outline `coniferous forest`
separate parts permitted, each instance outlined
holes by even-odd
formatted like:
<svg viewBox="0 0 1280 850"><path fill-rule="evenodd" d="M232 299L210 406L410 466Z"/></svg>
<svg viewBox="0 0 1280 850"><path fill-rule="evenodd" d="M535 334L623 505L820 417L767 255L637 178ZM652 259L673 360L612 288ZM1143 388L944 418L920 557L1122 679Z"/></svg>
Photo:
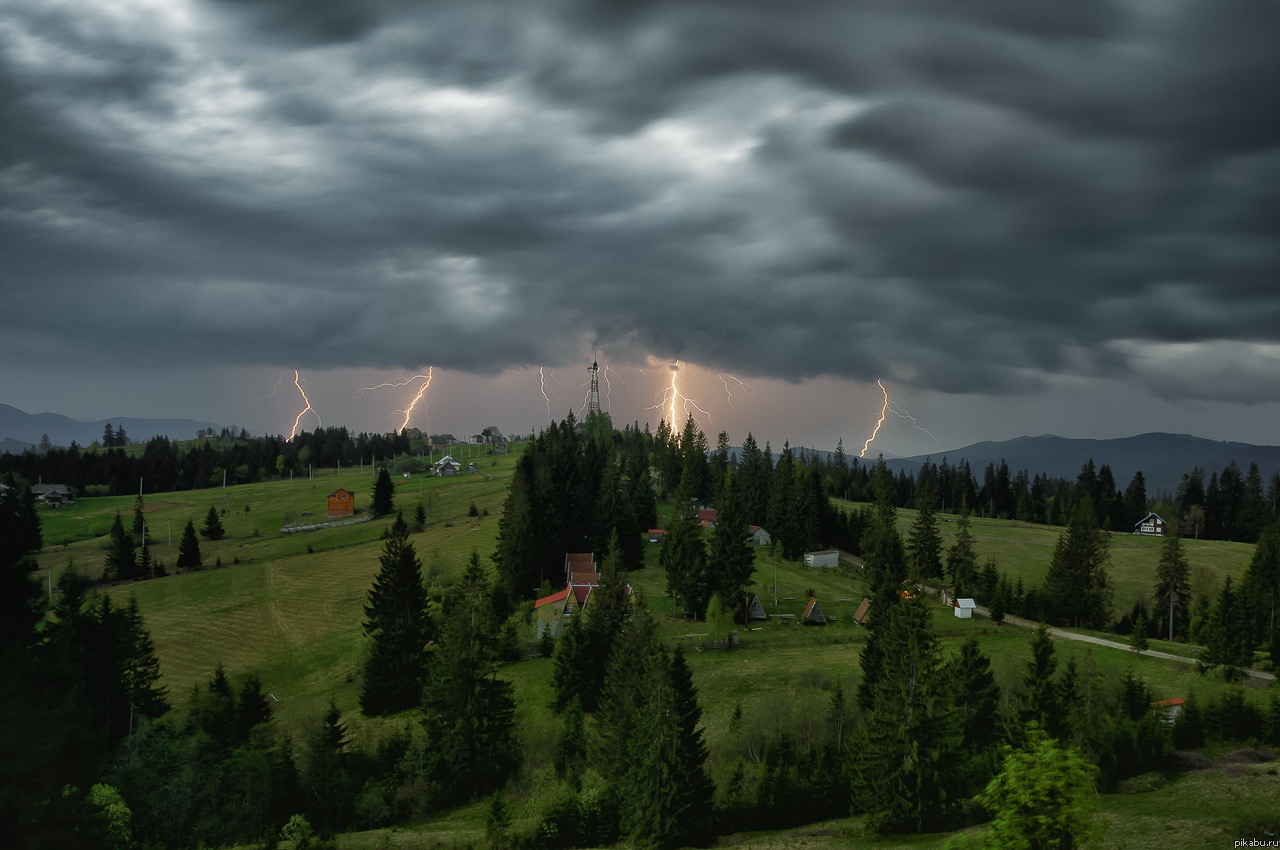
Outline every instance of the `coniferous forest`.
<svg viewBox="0 0 1280 850"><path fill-rule="evenodd" d="M0 496L0 776L0 821L21 847L189 847L239 844L317 846L344 832L421 821L458 806L484 805L487 841L494 847L709 846L721 835L857 816L871 834L929 833L985 823L996 846L1074 847L1088 830L1087 799L1138 776L1182 769L1178 752L1226 741L1280 746L1280 689L1259 702L1237 687L1202 702L1192 697L1168 723L1139 675L1108 678L1088 662L1064 661L1042 625L1015 675L1000 676L977 638L949 647L937 635L929 586L976 597L997 623L1007 615L1134 636L1201 642L1205 674L1237 680L1256 662L1280 663L1280 528L1252 474L1216 475L1201 493L1189 475L1177 510L1223 536L1258 542L1250 566L1211 600L1192 599L1179 535L1164 540L1149 609L1115 611L1109 571L1110 533L1152 505L1139 480L1119 492L1106 467L1085 466L1076 482L1049 481L989 468L980 487L965 465L928 464L913 478L837 453L827 461L784 445L778 455L749 435L735 454L723 433L713 449L690 418L681 430L622 428L593 413L582 424L569 417L537 434L517 459L492 551L474 551L453 581L428 581L406 518L390 520L364 610L359 735L335 706L299 730L273 724L273 696L255 673L217 668L174 710L143 615L69 567L48 596L32 578L32 556L44 543L28 481L33 475L126 491L138 476L170 488L206 486L228 468L245 480L286 472L307 447L315 464L408 450L398 436L352 442L340 428L283 441L243 439L219 449L152 441L141 456L71 449L6 459L7 485ZM787 560L821 547L839 548L865 565L854 579L871 602L864 641L849 655L857 686L834 685L817 715L749 733L740 705L730 716L730 744L711 752L697 682L684 645L662 629L661 617L700 624L722 619L745 626L756 578L750 527L765 526ZM994 562L977 563L970 516L1002 516L1062 526L1047 577L1040 586L1013 585ZM565 553L593 553L600 567L589 605L553 636L534 639L533 602L565 587ZM533 656L551 656L547 702L557 718L555 740L532 740L517 719L521 694L505 670ZM114 580L139 576L146 543L118 521L107 553ZM658 570L669 601L659 612L627 580L638 570ZM942 542L937 513L960 510L952 546ZM664 533L657 561L645 567L644 536L660 526ZM1229 501L1244 519L1209 519ZM202 534L211 540L223 530L212 512ZM714 527L703 528L698 510L716 509ZM897 511L910 507L915 517L904 534ZM1026 799L1046 801L1028 818Z"/></svg>

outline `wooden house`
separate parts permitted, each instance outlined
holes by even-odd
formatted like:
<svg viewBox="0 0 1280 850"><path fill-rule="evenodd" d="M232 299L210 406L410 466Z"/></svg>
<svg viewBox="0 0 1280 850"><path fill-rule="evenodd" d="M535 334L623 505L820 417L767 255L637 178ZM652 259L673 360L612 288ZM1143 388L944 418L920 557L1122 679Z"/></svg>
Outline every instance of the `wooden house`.
<svg viewBox="0 0 1280 850"><path fill-rule="evenodd" d="M552 638L557 637L565 619L572 613L569 607L571 596L571 588L566 586L564 590L537 600L534 607L537 620L537 635L540 639L545 634L549 634Z"/></svg>
<svg viewBox="0 0 1280 850"><path fill-rule="evenodd" d="M772 540L771 535L766 530L759 526L750 525L748 530L752 544L758 546L766 546L771 544Z"/></svg>
<svg viewBox="0 0 1280 850"><path fill-rule="evenodd" d="M1138 535L1157 536L1163 536L1167 530L1167 522L1157 514L1151 513L1135 524L1133 533Z"/></svg>
<svg viewBox="0 0 1280 850"><path fill-rule="evenodd" d="M698 521L700 527L709 528L714 528L717 520L718 512L716 509L710 509L704 508L697 511Z"/></svg>
<svg viewBox="0 0 1280 850"><path fill-rule="evenodd" d="M869 611L871 602L869 598L864 597L853 615L854 622L860 625L863 623Z"/></svg>
<svg viewBox="0 0 1280 850"><path fill-rule="evenodd" d="M329 517L349 516L355 513L355 493L341 488L328 495L327 504L327 513Z"/></svg>
<svg viewBox="0 0 1280 850"><path fill-rule="evenodd" d="M746 618L747 622L758 622L768 620L768 616L757 594L753 595L746 614Z"/></svg>

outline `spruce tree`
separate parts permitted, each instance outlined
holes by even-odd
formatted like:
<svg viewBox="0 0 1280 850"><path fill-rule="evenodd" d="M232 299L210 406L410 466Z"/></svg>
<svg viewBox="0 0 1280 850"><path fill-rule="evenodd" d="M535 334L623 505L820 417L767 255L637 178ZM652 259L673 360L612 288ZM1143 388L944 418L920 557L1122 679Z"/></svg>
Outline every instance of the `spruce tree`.
<svg viewBox="0 0 1280 850"><path fill-rule="evenodd" d="M189 519L183 531L180 541L176 565L180 569L196 570L202 568L203 564L199 543L193 522Z"/></svg>
<svg viewBox="0 0 1280 850"><path fill-rule="evenodd" d="M515 708L512 684L496 678L497 632L490 600L490 588L478 558L474 553L462 580L445 601L439 646L428 669L427 686L423 691L422 725L429 743L426 776L441 787L443 802L474 801L503 787L519 764L520 751L516 733Z"/></svg>
<svg viewBox="0 0 1280 850"><path fill-rule="evenodd" d="M666 575L668 595L672 596L685 614L696 616L703 612L710 594L706 574L706 550L693 501L692 486L681 484L674 497L675 505L662 542L659 561Z"/></svg>
<svg viewBox="0 0 1280 850"><path fill-rule="evenodd" d="M1032 728L1026 748L1006 754L1001 772L978 799L993 815L990 846L1008 848L1058 848L1065 850L1081 846L1089 828L1089 815L1084 803L1093 791L1095 771L1075 750L1060 745L1040 730Z"/></svg>
<svg viewBox="0 0 1280 850"><path fill-rule="evenodd" d="M1252 646L1260 642L1266 646L1274 663L1280 663L1280 583L1280 520L1267 526L1262 532L1242 582L1243 595L1248 601L1251 615L1248 641Z"/></svg>
<svg viewBox="0 0 1280 850"><path fill-rule="evenodd" d="M371 508L374 517L380 517L388 515L394 510L394 485L391 479L389 471L384 466L377 473L373 490Z"/></svg>
<svg viewBox="0 0 1280 850"><path fill-rule="evenodd" d="M1189 565L1182 546L1181 538L1176 529L1171 529L1163 541L1156 569L1157 582L1154 591L1154 608L1158 621L1162 620L1167 639L1171 641L1178 637L1186 638L1189 626L1190 587L1189 582Z"/></svg>
<svg viewBox="0 0 1280 850"><path fill-rule="evenodd" d="M221 523L217 509L211 505L200 533L206 538L214 541L223 539L225 535L225 531Z"/></svg>
<svg viewBox="0 0 1280 850"><path fill-rule="evenodd" d="M1034 722L1048 734L1060 740L1067 732L1067 714L1060 689L1054 681L1057 662L1052 642L1046 627L1042 624L1034 631L1030 645L1031 655L1023 676L1024 697L1023 704L1023 717L1025 722Z"/></svg>
<svg viewBox="0 0 1280 850"><path fill-rule="evenodd" d="M110 533L110 540L104 564L103 577L108 581L127 581L136 578L138 570L136 553L134 547L133 539L124 528L120 515L116 514Z"/></svg>
<svg viewBox="0 0 1280 850"><path fill-rule="evenodd" d="M425 647L430 635L426 594L423 587L421 565L402 518L398 515L380 557L380 569L369 591L365 612L364 631L369 641L362 671L361 708L366 715L379 715L396 713L419 705L427 662Z"/></svg>
<svg viewBox="0 0 1280 850"><path fill-rule="evenodd" d="M978 592L977 575L978 571L977 558L969 513L965 511L958 519L955 541L948 553L946 561L946 571L956 597L972 597ZM984 602L991 601L985 598Z"/></svg>
<svg viewBox="0 0 1280 850"><path fill-rule="evenodd" d="M942 576L942 545L936 513L937 496L931 479L922 472L916 499L917 514L910 533L907 546L910 562L915 568L920 578L925 580Z"/></svg>
<svg viewBox="0 0 1280 850"><path fill-rule="evenodd" d="M716 523L711 533L707 556L710 593L721 597L738 622L745 622L745 613L755 568L755 548L750 539L749 530L735 484L736 473L728 469L721 479L716 501L717 507Z"/></svg>
<svg viewBox="0 0 1280 850"><path fill-rule="evenodd" d="M1099 628L1105 625L1110 617L1112 591L1109 573L1109 535L1098 527L1091 500L1085 495L1073 506L1070 524L1060 536L1052 556L1044 587L1045 612L1048 618L1063 621L1075 627Z"/></svg>

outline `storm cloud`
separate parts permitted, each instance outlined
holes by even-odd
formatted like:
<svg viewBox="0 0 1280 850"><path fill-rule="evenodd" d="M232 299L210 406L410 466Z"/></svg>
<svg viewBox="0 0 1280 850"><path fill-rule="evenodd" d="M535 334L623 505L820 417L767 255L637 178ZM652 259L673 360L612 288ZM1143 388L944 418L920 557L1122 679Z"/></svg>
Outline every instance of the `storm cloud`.
<svg viewBox="0 0 1280 850"><path fill-rule="evenodd" d="M171 362L417 369L427 364L484 374L567 360L591 348L617 360L680 359L742 374L793 381L820 376L866 380L890 374L922 391L999 394L1030 392L1057 377L1142 381L1161 398L1240 400L1275 383L1280 339L1280 5L1266 0L1151 2L759 2L246 2L13 0L0 13L0 325L6 363L128 361L162 351Z"/></svg>

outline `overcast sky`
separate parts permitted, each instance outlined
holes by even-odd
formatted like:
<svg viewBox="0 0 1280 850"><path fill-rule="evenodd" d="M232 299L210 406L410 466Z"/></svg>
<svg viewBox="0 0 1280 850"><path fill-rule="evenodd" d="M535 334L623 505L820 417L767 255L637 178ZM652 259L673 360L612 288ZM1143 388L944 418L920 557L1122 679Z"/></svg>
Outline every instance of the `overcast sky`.
<svg viewBox="0 0 1280 850"><path fill-rule="evenodd" d="M87 419L126 416L193 417L287 435L301 406L294 369L316 409L301 421L389 431L419 384L359 390L436 370L411 424L434 431L531 430L582 406L590 361L610 366L604 400L618 422L658 423L673 362L707 432L858 450L874 429L887 387L894 407L871 452L924 453L1027 434L1109 438L1156 430L1280 445L1280 4L1271 0L971 0L580 2L403 2L399 0L10 0L0 5L0 402Z"/></svg>

